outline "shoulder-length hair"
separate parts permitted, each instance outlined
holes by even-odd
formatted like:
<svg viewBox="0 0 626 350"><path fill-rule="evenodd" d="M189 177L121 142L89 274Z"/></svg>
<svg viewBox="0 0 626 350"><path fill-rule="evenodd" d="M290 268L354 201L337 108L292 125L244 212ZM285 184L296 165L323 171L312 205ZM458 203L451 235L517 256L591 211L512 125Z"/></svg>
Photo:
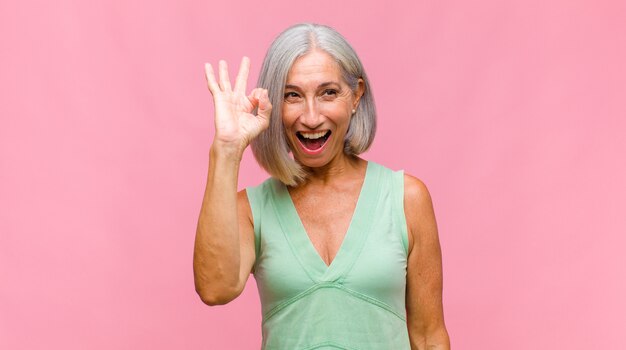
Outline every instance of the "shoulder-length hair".
<svg viewBox="0 0 626 350"><path fill-rule="evenodd" d="M330 27L318 24L302 23L288 28L275 39L266 53L257 84L258 87L267 89L270 101L273 107L268 128L251 141L251 147L257 162L271 175L287 185L294 186L304 181L307 175L303 168L289 155L290 149L286 137L282 120L282 109L284 90L288 73L296 59L314 50L322 50L334 58L340 66L344 80L356 92L359 78L363 79L365 89L357 107L356 112L351 118L348 130L344 142L344 152L348 155L357 155L363 153L370 147L376 133L376 112L370 84L362 64L354 50L342 35Z"/></svg>

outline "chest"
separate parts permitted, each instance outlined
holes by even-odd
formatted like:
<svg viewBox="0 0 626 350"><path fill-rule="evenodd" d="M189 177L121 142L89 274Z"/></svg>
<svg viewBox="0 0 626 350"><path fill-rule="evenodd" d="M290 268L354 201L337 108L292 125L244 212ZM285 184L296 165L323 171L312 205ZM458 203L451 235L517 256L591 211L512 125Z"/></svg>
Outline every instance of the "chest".
<svg viewBox="0 0 626 350"><path fill-rule="evenodd" d="M345 191L338 189L328 192L314 191L303 193L278 183L263 200L251 201L256 223L255 241L258 246L255 274L264 312L268 314L296 295L311 296L304 291L335 291L339 287L349 289L378 299L388 305L397 305L398 312L403 313L407 258L406 246L403 241L406 224L400 215L395 211L397 199L393 195L390 181L379 180L377 173L370 173L370 177L363 183L361 188Z"/></svg>
<svg viewBox="0 0 626 350"><path fill-rule="evenodd" d="M331 191L319 191L313 190L292 193L292 200L301 222L311 243L324 262L329 266L337 254L342 244L353 217L359 196L360 188L360 184L340 189L335 189Z"/></svg>

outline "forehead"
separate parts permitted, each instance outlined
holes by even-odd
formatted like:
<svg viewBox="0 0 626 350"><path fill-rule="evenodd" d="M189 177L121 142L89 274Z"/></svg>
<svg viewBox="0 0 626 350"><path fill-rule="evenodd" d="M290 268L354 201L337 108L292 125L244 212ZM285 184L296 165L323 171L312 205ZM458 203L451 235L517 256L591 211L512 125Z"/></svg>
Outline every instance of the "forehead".
<svg viewBox="0 0 626 350"><path fill-rule="evenodd" d="M287 80L287 84L305 87L311 85L316 86L322 83L331 82L341 83L343 81L342 76L341 68L334 58L324 51L316 50L298 58L293 64L288 73Z"/></svg>

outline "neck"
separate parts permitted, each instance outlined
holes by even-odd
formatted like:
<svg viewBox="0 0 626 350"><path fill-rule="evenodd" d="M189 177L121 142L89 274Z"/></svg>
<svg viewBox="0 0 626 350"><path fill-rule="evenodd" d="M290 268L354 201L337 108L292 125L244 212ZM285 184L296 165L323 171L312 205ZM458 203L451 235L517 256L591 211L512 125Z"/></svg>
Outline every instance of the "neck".
<svg viewBox="0 0 626 350"><path fill-rule="evenodd" d="M304 167L308 174L307 178L304 185L311 184L316 184L325 185L337 181L341 181L355 177L360 175L367 162L361 158L354 156L349 156L341 153L327 164L321 167Z"/></svg>

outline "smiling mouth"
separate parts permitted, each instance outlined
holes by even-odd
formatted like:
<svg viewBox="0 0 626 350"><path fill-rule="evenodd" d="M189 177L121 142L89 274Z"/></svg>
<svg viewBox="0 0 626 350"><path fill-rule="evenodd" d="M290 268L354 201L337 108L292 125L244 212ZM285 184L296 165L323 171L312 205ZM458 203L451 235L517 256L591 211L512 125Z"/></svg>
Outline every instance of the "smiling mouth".
<svg viewBox="0 0 626 350"><path fill-rule="evenodd" d="M296 132L296 135L301 144L307 149L313 151L321 148L325 143L328 139L331 134L330 130L326 131L311 133L306 133Z"/></svg>

